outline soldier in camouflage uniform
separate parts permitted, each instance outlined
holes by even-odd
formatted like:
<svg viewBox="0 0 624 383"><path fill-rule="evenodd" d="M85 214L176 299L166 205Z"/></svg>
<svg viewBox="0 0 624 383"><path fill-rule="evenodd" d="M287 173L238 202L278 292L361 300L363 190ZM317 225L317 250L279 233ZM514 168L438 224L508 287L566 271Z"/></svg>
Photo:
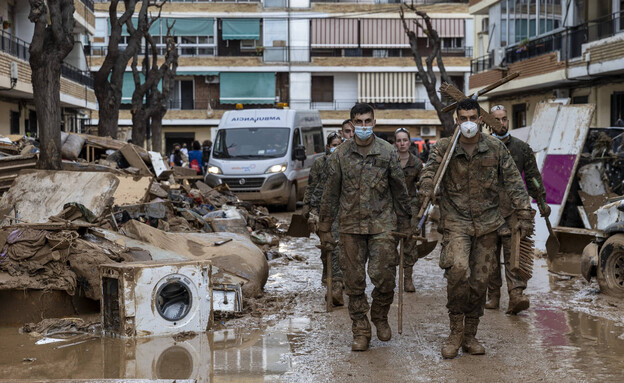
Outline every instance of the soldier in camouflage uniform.
<svg viewBox="0 0 624 383"><path fill-rule="evenodd" d="M366 286L366 264L368 260L368 274L375 288L372 293L371 318L376 327L378 340L387 341L391 339L391 332L387 317L394 294L397 259L396 242L391 232L397 228L409 225L410 203L396 149L385 141L372 134L375 122L373 108L367 104L356 104L351 110L351 117L355 130L355 137L339 147L328 161L328 177L321 204L319 222L319 236L325 241L332 241L330 231L334 220L338 215L341 245L340 261L343 272L346 292L349 297L348 309L352 322L353 341L352 351L367 351L371 336L371 327L367 316L369 305L365 292Z"/></svg>
<svg viewBox="0 0 624 383"><path fill-rule="evenodd" d="M400 128L395 131L395 145L397 148L400 163L402 167L405 179L409 197L413 206L417 206L417 185L419 176L423 166L421 160L410 152L410 148L412 144L409 132L406 128ZM404 291L409 292L415 292L415 288L412 277L414 265L418 259L417 248L417 242L412 239L404 239ZM403 231L406 228L398 228Z"/></svg>
<svg viewBox="0 0 624 383"><path fill-rule="evenodd" d="M503 188L510 199L512 208L516 211L521 235L530 235L533 230L533 212L520 175L508 151L499 140L479 132L481 122L480 107L476 100L467 99L458 103L456 113L461 132L458 144L451 156L447 170L440 186L439 206L441 215L439 229L443 234L440 265L447 280L447 306L449 314L451 332L442 349L442 356L446 358L456 357L460 346L468 353L477 355L485 353L485 349L475 337L480 319L483 314L487 285L496 250L497 231L505 222L499 210L499 188ZM428 161L422 172L419 193L430 197L434 190L433 179L448 146L452 144L448 137L439 140L432 150Z"/></svg>
<svg viewBox="0 0 624 383"><path fill-rule="evenodd" d="M344 140L338 133L333 132L328 135L325 155L317 158L313 164L309 175L307 188L304 196L302 213L308 220L311 232L317 232L319 207L322 194L327 177L326 164L329 157ZM333 251L321 250L321 260L323 265L322 278L322 283L326 284L326 277L327 273L326 266L327 255L331 253L332 273L332 303L337 306L344 306L343 292L342 273L339 262L339 246L334 246ZM332 226L332 236L336 244L339 240L338 225L337 219ZM321 248L326 249L324 242Z"/></svg>
<svg viewBox="0 0 624 383"><path fill-rule="evenodd" d="M511 242L510 219L513 213L507 194L501 193L500 200L500 206L501 212L506 221L504 227L499 230L499 236L497 246L496 258L488 285L488 299L485 306L486 309L498 309L502 284L500 261L500 251L502 246L505 267L505 274L509 296L508 314L515 314L530 307L529 297L522 295L527 286L527 281L513 273L508 266L511 253ZM491 108L491 115L501 123L500 128L493 130L492 135L502 141L509 151L520 174L524 176L525 183L530 196L537 200L540 195L545 201L545 192L540 174L533 151L528 144L510 135L508 129L507 113L503 106L498 105ZM540 207L541 216L548 216L551 212L547 204L544 210ZM540 187L536 188L532 181L534 177L538 182Z"/></svg>

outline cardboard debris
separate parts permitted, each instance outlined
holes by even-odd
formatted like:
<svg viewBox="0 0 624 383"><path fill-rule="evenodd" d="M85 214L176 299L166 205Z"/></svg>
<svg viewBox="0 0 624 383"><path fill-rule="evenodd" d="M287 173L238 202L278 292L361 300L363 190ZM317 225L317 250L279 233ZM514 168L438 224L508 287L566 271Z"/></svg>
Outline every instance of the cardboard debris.
<svg viewBox="0 0 624 383"><path fill-rule="evenodd" d="M149 193L151 189L152 181L152 177L135 177L128 175L116 175L117 179L119 180L119 184L113 195L113 204L118 206L139 204L147 201L149 197Z"/></svg>
<svg viewBox="0 0 624 383"><path fill-rule="evenodd" d="M74 202L83 205L97 216L101 215L109 204L119 183L119 179L113 174L101 172L81 172L30 170L24 170L18 176L9 190L5 193L0 201L0 219L4 219L6 215L10 214L27 223L46 223L50 217L59 214L64 208L65 204Z"/></svg>
<svg viewBox="0 0 624 383"><path fill-rule="evenodd" d="M121 148L120 151L131 166L139 169L139 174L147 176L153 175L141 157L135 149L135 145L131 144L127 144Z"/></svg>

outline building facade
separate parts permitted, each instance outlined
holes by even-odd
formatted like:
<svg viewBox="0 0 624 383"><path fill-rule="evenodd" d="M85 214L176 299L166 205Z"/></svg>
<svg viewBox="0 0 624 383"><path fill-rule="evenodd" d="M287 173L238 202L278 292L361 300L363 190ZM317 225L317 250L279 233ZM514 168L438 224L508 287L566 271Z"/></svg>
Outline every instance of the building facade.
<svg viewBox="0 0 624 383"><path fill-rule="evenodd" d="M512 129L531 125L536 104L555 100L578 104L591 103L597 105L591 127L624 126L624 0L575 0L571 1L555 0L470 0L470 12L475 18L475 47L469 84L471 93L513 72L520 72L520 77L487 94L488 105L502 104L507 108Z"/></svg>
<svg viewBox="0 0 624 383"><path fill-rule="evenodd" d="M29 59L29 44L33 37L34 25L27 19L31 8L28 1L0 0L0 23L2 27L0 34L0 117L0 135L27 135L36 137L38 133L37 114L34 106ZM81 133L85 130L92 112L96 107L96 101L93 89L93 80L89 71L84 48L92 38L95 28L95 16L92 0L75 0L75 10L74 47L63 64L61 82L62 130Z"/></svg>
<svg viewBox="0 0 624 383"><path fill-rule="evenodd" d="M180 55L174 94L163 123L165 149L169 149L174 142L211 139L223 112L243 103L243 108L274 107L281 102L292 108L320 110L325 128L337 128L349 115L348 110L358 101L369 102L377 108L377 130L383 134L391 133L399 127L408 127L414 136L437 138L440 123L423 86L418 83L417 72L398 13L399 5L385 2L332 2L301 0L272 0L241 2L193 1L171 0L163 7L160 23L152 27L152 35L164 36L167 27L175 20L173 31L177 40ZM443 40L443 57L447 71L459 86L467 87L472 51L473 23L466 4L444 4L420 6L431 16ZM96 30L89 59L92 70L97 70L103 61L108 40L108 16L109 2L96 3ZM131 121L130 111L121 111L119 131L128 132ZM128 81L124 81L124 102L129 102L134 88L128 73ZM423 33L419 32L421 48L426 52L428 42Z"/></svg>

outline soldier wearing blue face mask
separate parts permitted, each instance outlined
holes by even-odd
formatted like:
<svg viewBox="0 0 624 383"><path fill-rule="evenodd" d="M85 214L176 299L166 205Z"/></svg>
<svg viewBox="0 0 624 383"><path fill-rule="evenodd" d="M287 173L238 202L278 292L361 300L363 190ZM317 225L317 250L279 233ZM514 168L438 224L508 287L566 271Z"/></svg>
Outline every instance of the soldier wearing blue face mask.
<svg viewBox="0 0 624 383"><path fill-rule="evenodd" d="M340 260L346 292L349 297L348 308L352 323L353 340L352 351L367 351L371 336L371 326L368 318L369 304L365 291L367 271L374 286L370 311L370 318L376 328L378 340L387 341L391 340L391 331L388 322L388 313L394 295L396 268L398 261L395 238L390 233L400 227L409 226L410 202L396 148L373 134L375 122L373 108L367 104L357 104L351 110L351 119L355 134L354 138L339 147L328 159L328 176L320 205L319 236L324 243L334 242L330 229L338 216L340 237Z"/></svg>

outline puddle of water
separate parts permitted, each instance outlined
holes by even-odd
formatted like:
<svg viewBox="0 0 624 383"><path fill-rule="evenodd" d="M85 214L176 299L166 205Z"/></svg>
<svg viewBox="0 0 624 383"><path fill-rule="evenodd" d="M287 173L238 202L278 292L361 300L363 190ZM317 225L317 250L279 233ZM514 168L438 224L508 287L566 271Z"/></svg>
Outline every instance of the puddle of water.
<svg viewBox="0 0 624 383"><path fill-rule="evenodd" d="M38 339L25 334L19 334L16 327L0 327L1 350L3 356L0 360L0 376L4 379L96 379L100 378L117 379L195 379L199 382L225 379L266 381L284 374L292 368L293 345L298 343L310 326L310 320L306 318L290 318L263 330L229 329L200 334L190 339L176 341L171 337L155 337L143 339L124 339L104 337L81 343L69 341L65 343L36 344ZM68 345L60 349L59 344Z"/></svg>
<svg viewBox="0 0 624 383"><path fill-rule="evenodd" d="M622 355L624 355L624 327L613 321L581 312L541 306L533 309L531 315L531 321L535 331L539 338L537 347L548 350L546 354L551 356L553 362L561 368L577 371L592 379L600 380L622 375Z"/></svg>

